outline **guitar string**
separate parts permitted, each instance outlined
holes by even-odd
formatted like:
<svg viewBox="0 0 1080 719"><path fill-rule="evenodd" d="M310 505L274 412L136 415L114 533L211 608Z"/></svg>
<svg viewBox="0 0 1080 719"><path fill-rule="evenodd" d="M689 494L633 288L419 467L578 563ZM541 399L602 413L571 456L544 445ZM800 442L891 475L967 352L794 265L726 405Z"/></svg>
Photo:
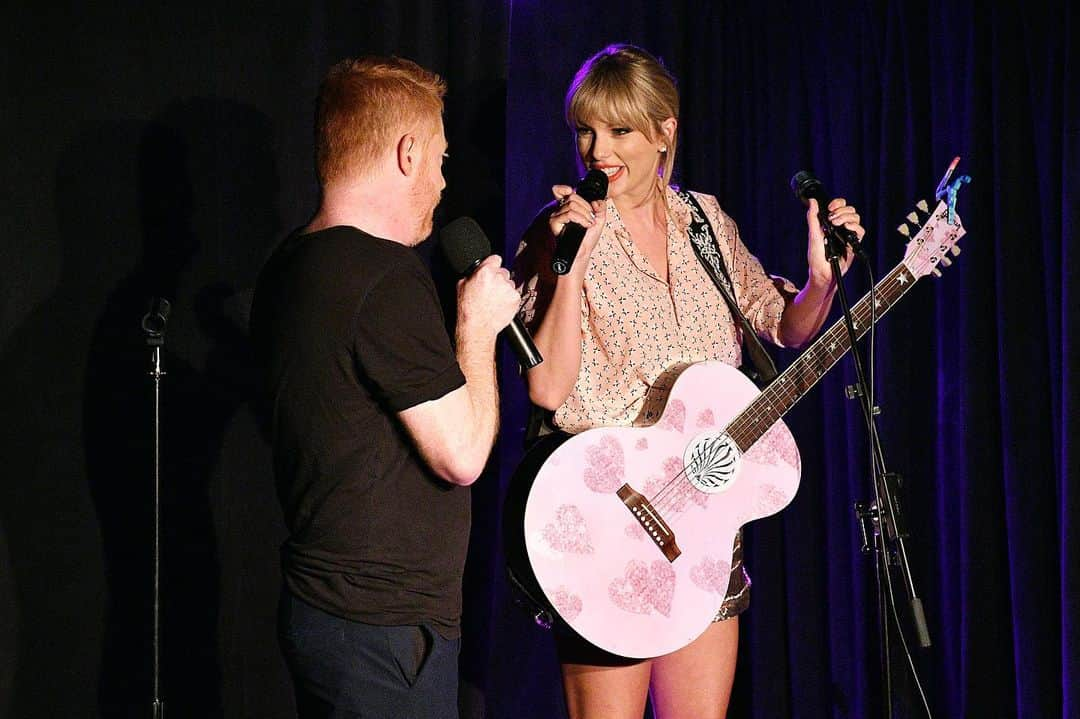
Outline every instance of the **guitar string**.
<svg viewBox="0 0 1080 719"><path fill-rule="evenodd" d="M846 332L840 332L841 324L836 324L789 368L795 371L793 379L800 380L794 388L786 379L787 371L781 374L780 383L766 388L736 420L727 426L729 436L743 452L748 450L752 443L765 434L808 389L851 349ZM680 483L689 470L696 471L696 466L685 466L654 493L650 503L657 510L675 508L683 495L675 490L686 486L693 487L692 483ZM865 325L871 310L869 294L855 306L853 313L855 321ZM884 296L875 292L884 305L879 318L905 293L906 288L893 297L886 286ZM881 284L886 284L904 266L901 262ZM765 419L765 430L758 430ZM829 340L833 340L833 349L829 349ZM775 406L782 407L776 412Z"/></svg>
<svg viewBox="0 0 1080 719"><path fill-rule="evenodd" d="M763 418L775 414L769 424L770 427L783 414L772 411L772 406L777 403L773 402L766 405L768 412L752 411L748 414L745 410L742 414L747 416L728 425L729 435L742 449L757 429L751 429L751 425L755 425ZM696 464L689 467L685 466L654 494L653 505L658 509L664 506L665 502L676 488L682 486L677 482L684 477L688 470L696 471ZM800 396L797 388L779 387L776 392L769 388L753 403L749 409L760 402L761 397L767 398L772 395L784 393L784 402L780 403L789 405ZM815 352L816 348L812 348L804 357ZM676 494L673 499L677 500L680 496ZM735 431L730 431L733 426Z"/></svg>
<svg viewBox="0 0 1080 719"><path fill-rule="evenodd" d="M798 389L786 385L775 388L767 388L751 405L749 410L765 401L764 407L748 413L744 411L736 421L728 425L729 435L741 449L745 447L750 439L760 437L764 432L758 433L757 426L763 419L767 420L767 427L771 427L801 395ZM678 493L673 494L679 488L685 486L678 481L686 476L687 470L696 471L696 466L684 467L656 492L651 502L655 509L669 508L678 502L681 497ZM825 344L812 348L800 358L799 363L806 357L821 358L812 356L820 354ZM828 359L833 363L840 357L832 357L830 351ZM784 409L777 413L773 407L778 404ZM804 366L796 369L796 373L803 372L808 368ZM812 377L814 373L810 373L805 379ZM783 399L779 403L774 399ZM826 332L825 339L830 334ZM773 397L773 401L766 401Z"/></svg>
<svg viewBox="0 0 1080 719"><path fill-rule="evenodd" d="M850 350L850 343L844 328L838 324L825 333L822 338L792 365L793 374L790 382L786 371L751 404L750 410L756 405L764 405L764 410L759 406L756 411L745 413L744 421L732 422L736 430L729 435L741 448L750 446L779 419L840 359ZM853 313L855 321L864 325L860 332L865 333L872 309L868 295L856 305ZM875 292L880 300L884 300L881 314L887 312L899 297L887 292L887 288L882 288L884 295ZM768 420L767 428L759 433L757 428L762 419Z"/></svg>
<svg viewBox="0 0 1080 719"><path fill-rule="evenodd" d="M778 378L779 382L767 387L725 430L741 451L746 451L759 439L826 373L851 349L850 338L839 321L788 369L793 371L792 379L797 381L789 383L786 371ZM916 282L921 275L911 269L906 257L853 308L853 320L864 325L860 330L856 324L856 340L868 331L867 320L880 319ZM692 482L680 482L690 470L697 471L697 466L692 463L689 467L685 465L655 493L652 499L645 498L657 510L678 508L680 500L685 501L686 497L679 489L697 489ZM875 313L871 303L875 295L881 304L881 313ZM906 269L907 279L901 274Z"/></svg>

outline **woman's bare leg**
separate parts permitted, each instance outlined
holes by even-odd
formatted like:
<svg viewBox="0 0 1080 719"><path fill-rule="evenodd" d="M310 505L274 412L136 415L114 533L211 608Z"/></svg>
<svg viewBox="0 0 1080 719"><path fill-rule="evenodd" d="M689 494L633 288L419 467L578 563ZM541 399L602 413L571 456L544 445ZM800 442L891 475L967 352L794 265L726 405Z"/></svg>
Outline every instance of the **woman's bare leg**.
<svg viewBox="0 0 1080 719"><path fill-rule="evenodd" d="M724 719L730 698L736 664L738 644L738 616L712 624L697 640L678 651L653 660L651 689L654 713L657 719Z"/></svg>
<svg viewBox="0 0 1080 719"><path fill-rule="evenodd" d="M651 659L636 663L620 666L601 666L585 664L562 663L562 671L564 688L570 719L642 719L644 712L649 685Z"/></svg>

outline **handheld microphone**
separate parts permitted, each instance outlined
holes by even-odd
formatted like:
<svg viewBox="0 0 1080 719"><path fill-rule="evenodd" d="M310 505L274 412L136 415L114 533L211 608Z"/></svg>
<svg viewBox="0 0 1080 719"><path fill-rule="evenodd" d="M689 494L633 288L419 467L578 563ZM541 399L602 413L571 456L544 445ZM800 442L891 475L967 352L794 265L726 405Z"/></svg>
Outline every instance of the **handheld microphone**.
<svg viewBox="0 0 1080 719"><path fill-rule="evenodd" d="M463 276L469 276L485 258L492 254L490 242L478 224L471 217L459 217L440 230L440 245L447 260L453 270ZM543 359L519 317L515 316L500 334L504 336L517 356L523 369L529 369L541 363Z"/></svg>
<svg viewBox="0 0 1080 719"><path fill-rule="evenodd" d="M555 251L552 263L552 270L559 275L564 275L568 273L586 232L586 228L575 222L568 222L557 238ZM608 176L600 170L592 169L579 182L575 189L576 193L588 202L605 199L608 188Z"/></svg>
<svg viewBox="0 0 1080 719"><path fill-rule="evenodd" d="M798 172L791 178L790 186L795 195L804 205L808 205L810 199L815 199L818 204L818 217L826 238L826 247L831 256L843 257L845 253L843 245L848 245L860 259L867 260L866 256L857 235L852 231L844 227L833 225L828 219L828 203L831 199L820 180L810 172L803 170Z"/></svg>

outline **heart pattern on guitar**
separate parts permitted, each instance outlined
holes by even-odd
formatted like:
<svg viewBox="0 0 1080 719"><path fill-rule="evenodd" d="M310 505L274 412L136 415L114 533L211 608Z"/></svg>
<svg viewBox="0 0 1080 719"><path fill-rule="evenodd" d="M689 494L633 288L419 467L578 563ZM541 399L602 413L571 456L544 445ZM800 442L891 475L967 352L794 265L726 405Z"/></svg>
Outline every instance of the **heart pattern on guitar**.
<svg viewBox="0 0 1080 719"><path fill-rule="evenodd" d="M563 553L588 554L593 552L585 519L579 509L573 505L562 505L557 508L554 521L546 524L543 530L544 539L552 549Z"/></svg>
<svg viewBox="0 0 1080 719"><path fill-rule="evenodd" d="M567 621L573 621L580 613L583 605L581 598L577 595L570 592L566 587L559 586L550 598L553 606L563 619Z"/></svg>
<svg viewBox="0 0 1080 719"><path fill-rule="evenodd" d="M776 466L782 461L793 467L797 470L801 470L799 453L793 438L789 432L784 431L782 426L777 424L772 426L744 455L746 459L761 464Z"/></svg>
<svg viewBox="0 0 1080 719"><path fill-rule="evenodd" d="M729 563L705 556L700 563L692 567L690 574L691 580L695 585L704 590L725 596L730 582L730 575L731 571Z"/></svg>
<svg viewBox="0 0 1080 719"><path fill-rule="evenodd" d="M627 566L623 578L614 579L609 586L609 598L619 609L636 614L651 614L654 609L667 618L670 614L676 578L675 572L669 563L663 560L654 560L650 566L639 560L632 560Z"/></svg>
<svg viewBox="0 0 1080 719"><path fill-rule="evenodd" d="M790 501L789 495L772 485L761 485L755 501L756 510L760 513L756 516L768 516L778 511L787 505Z"/></svg>
<svg viewBox="0 0 1080 719"><path fill-rule="evenodd" d="M662 418L658 426L663 429L674 430L681 433L684 431L686 415L686 405L682 400L674 399L667 404Z"/></svg>
<svg viewBox="0 0 1080 719"><path fill-rule="evenodd" d="M584 481L587 487L594 492L603 493L613 492L623 484L624 480L625 466L623 449L621 444L611 436L607 435L602 438L598 444L588 446L585 451L586 466L584 470Z"/></svg>

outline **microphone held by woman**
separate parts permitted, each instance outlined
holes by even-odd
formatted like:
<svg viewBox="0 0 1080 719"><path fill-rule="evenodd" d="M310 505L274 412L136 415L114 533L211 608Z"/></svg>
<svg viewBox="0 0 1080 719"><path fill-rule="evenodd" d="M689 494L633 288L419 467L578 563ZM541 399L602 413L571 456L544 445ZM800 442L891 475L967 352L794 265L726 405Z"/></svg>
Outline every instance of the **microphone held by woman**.
<svg viewBox="0 0 1080 719"><path fill-rule="evenodd" d="M564 275L568 273L577 254L587 229L576 222L569 222L557 238L555 252L552 261L552 271L559 275ZM592 169L581 179L576 189L576 193L588 202L606 199L608 185L608 179L606 174L600 170Z"/></svg>

